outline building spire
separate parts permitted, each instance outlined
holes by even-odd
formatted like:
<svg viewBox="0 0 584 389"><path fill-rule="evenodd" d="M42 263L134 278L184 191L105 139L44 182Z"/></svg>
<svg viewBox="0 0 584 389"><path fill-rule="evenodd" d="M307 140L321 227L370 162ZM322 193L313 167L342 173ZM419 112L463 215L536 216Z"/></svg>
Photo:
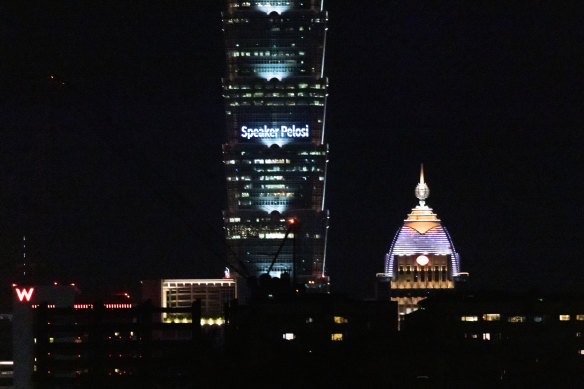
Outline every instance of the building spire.
<svg viewBox="0 0 584 389"><path fill-rule="evenodd" d="M420 200L419 206L424 207L425 205L425 199L429 198L430 191L428 186L425 182L424 177L423 164L421 164L420 179L420 180L415 189L415 193L416 197Z"/></svg>

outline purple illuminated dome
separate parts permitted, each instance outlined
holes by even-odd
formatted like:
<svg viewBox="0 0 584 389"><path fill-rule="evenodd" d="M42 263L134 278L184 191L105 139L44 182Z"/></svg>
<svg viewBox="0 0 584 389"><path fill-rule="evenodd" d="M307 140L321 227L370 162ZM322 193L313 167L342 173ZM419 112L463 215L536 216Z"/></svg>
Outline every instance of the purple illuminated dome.
<svg viewBox="0 0 584 389"><path fill-rule="evenodd" d="M385 272L390 278L394 279L396 275L396 268L397 264L396 257L401 256L417 256L422 255L449 256L450 260L450 270L452 276L456 276L460 270L459 254L455 250L452 240L447 230L441 223L436 214L426 205L425 201L429 196L430 191L424 180L423 166L422 165L420 180L415 190L416 197L419 199L419 203L411 212L395 235L390 249L385 258Z"/></svg>

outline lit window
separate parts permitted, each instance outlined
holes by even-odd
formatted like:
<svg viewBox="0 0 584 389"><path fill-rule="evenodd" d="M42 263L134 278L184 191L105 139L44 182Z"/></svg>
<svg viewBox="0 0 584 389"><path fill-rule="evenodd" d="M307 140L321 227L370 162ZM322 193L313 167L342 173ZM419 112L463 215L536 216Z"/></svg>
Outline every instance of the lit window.
<svg viewBox="0 0 584 389"><path fill-rule="evenodd" d="M565 315L565 314L563 315L559 315L559 320L562 321L570 321L570 315Z"/></svg>
<svg viewBox="0 0 584 389"><path fill-rule="evenodd" d="M343 324L348 323L348 319L341 316L334 316L334 323L339 324Z"/></svg>
<svg viewBox="0 0 584 389"><path fill-rule="evenodd" d="M342 341L343 339L343 334L341 333L334 333L332 334L331 335L331 341Z"/></svg>
<svg viewBox="0 0 584 389"><path fill-rule="evenodd" d="M584 321L584 314L580 314L576 315L576 320L579 321Z"/></svg>
<svg viewBox="0 0 584 389"><path fill-rule="evenodd" d="M462 316L461 319L461 321L474 322L478 321L478 316Z"/></svg>
<svg viewBox="0 0 584 389"><path fill-rule="evenodd" d="M500 319L500 314L483 314L483 320L486 321L499 321Z"/></svg>
<svg viewBox="0 0 584 389"><path fill-rule="evenodd" d="M284 333L283 335L283 339L289 341L294 340L296 337L294 333Z"/></svg>
<svg viewBox="0 0 584 389"><path fill-rule="evenodd" d="M513 323L522 323L526 321L526 317L524 316L512 316L508 317L508 322Z"/></svg>
<svg viewBox="0 0 584 389"><path fill-rule="evenodd" d="M483 333L482 335L482 339L485 340L491 340L491 338L490 333Z"/></svg>
<svg viewBox="0 0 584 389"><path fill-rule="evenodd" d="M535 316L534 318L534 322L539 323L543 322L543 317L541 316Z"/></svg>
<svg viewBox="0 0 584 389"><path fill-rule="evenodd" d="M583 355L584 355L584 350L580 350L579 349L578 354Z"/></svg>

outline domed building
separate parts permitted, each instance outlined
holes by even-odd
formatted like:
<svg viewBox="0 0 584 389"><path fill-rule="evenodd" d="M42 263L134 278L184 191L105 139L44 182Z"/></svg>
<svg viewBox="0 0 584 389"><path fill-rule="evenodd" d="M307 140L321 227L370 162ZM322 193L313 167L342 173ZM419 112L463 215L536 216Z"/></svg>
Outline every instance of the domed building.
<svg viewBox="0 0 584 389"><path fill-rule="evenodd" d="M405 315L417 309L417 304L435 290L454 289L456 281L462 276L460 272L460 258L454 247L452 240L447 230L438 217L426 203L430 190L424 179L423 165L420 174L420 181L416 187L415 194L419 201L418 205L413 209L395 235L390 248L385 257L385 272L380 275L390 282L391 301L397 301L399 315Z"/></svg>

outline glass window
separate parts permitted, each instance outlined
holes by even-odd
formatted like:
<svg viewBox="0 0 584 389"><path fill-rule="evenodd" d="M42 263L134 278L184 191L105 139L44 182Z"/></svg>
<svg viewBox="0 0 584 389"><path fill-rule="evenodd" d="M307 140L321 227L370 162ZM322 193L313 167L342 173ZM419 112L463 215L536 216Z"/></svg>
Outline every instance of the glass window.
<svg viewBox="0 0 584 389"><path fill-rule="evenodd" d="M343 334L341 333L334 333L332 334L331 335L331 341L342 341L343 339Z"/></svg>
<svg viewBox="0 0 584 389"><path fill-rule="evenodd" d="M461 321L475 322L478 321L478 316L462 316L461 319Z"/></svg>
<svg viewBox="0 0 584 389"><path fill-rule="evenodd" d="M508 322L513 323L522 323L526 321L526 317L524 316L512 316L508 317Z"/></svg>
<svg viewBox="0 0 584 389"><path fill-rule="evenodd" d="M488 321L499 321L500 319L500 314L483 314L483 320Z"/></svg>
<svg viewBox="0 0 584 389"><path fill-rule="evenodd" d="M561 314L560 316L559 314L559 320L562 321L570 321L570 315L565 314Z"/></svg>
<svg viewBox="0 0 584 389"><path fill-rule="evenodd" d="M348 319L344 317L340 316L334 316L333 321L334 319L334 323L339 324L344 324L348 323Z"/></svg>

